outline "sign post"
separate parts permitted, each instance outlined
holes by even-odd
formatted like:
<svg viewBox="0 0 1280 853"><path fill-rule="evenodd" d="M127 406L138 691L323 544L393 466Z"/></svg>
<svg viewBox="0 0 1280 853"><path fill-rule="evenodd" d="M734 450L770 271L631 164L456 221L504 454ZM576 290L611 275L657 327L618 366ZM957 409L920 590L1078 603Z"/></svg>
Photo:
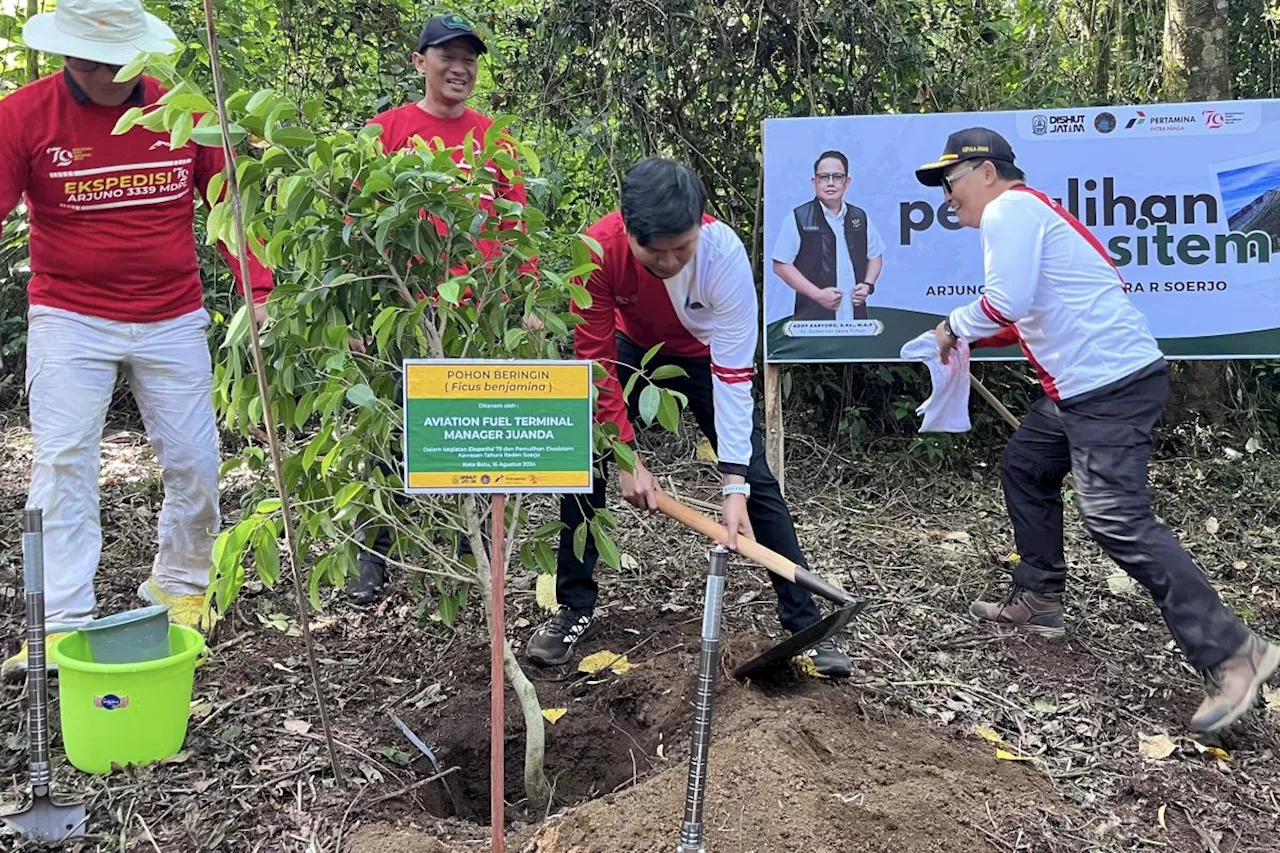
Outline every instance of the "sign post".
<svg viewBox="0 0 1280 853"><path fill-rule="evenodd" d="M593 488L593 415L591 393L591 361L430 359L404 361L404 466L407 493L491 495L490 615L491 651L491 852L504 853L504 652L505 497L510 494L549 493L590 493Z"/></svg>

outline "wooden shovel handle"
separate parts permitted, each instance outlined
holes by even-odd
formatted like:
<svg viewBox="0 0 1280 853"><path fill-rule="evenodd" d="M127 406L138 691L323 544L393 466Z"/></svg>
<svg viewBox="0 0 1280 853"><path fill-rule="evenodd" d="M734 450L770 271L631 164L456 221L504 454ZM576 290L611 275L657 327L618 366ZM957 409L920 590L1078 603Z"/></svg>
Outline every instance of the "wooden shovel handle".
<svg viewBox="0 0 1280 853"><path fill-rule="evenodd" d="M844 607L861 603L857 597L849 594L820 578L796 563L751 539L739 535L737 542L737 552L772 572L813 593ZM683 504L662 492L657 491L658 509L671 518L727 547L728 531L723 525Z"/></svg>
<svg viewBox="0 0 1280 853"><path fill-rule="evenodd" d="M728 533L725 527L711 518L687 506L659 490L657 496L659 511L699 533L727 547ZM767 569L795 583L797 570L805 571L792 561L770 549L744 536L739 536L737 540L737 552Z"/></svg>

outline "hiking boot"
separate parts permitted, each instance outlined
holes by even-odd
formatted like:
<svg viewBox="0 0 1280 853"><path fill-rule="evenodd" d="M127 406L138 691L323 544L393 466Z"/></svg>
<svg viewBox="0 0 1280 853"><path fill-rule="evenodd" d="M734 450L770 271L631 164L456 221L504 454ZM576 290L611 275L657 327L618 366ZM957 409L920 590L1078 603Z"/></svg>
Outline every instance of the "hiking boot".
<svg viewBox="0 0 1280 853"><path fill-rule="evenodd" d="M559 610L530 636L525 655L536 664L547 666L561 665L569 661L578 642L594 635L598 629L598 623L591 612L575 610L562 605Z"/></svg>
<svg viewBox="0 0 1280 853"><path fill-rule="evenodd" d="M834 637L829 637L804 652L818 675L830 678L848 678L852 675L853 667L852 661Z"/></svg>
<svg viewBox="0 0 1280 853"><path fill-rule="evenodd" d="M1066 637L1062 619L1063 609L1063 594L1038 593L1014 584L1004 598L998 602L974 601L970 607L970 614L981 620L1019 627L1046 638L1056 640Z"/></svg>
<svg viewBox="0 0 1280 853"><path fill-rule="evenodd" d="M194 594L185 595L168 593L161 589L153 578L149 578L140 585L137 595L142 602L152 605L163 605L169 608L168 618L171 623L176 623L200 631L206 632L211 629L218 619L212 610L205 612L205 596Z"/></svg>
<svg viewBox="0 0 1280 853"><path fill-rule="evenodd" d="M28 670L28 644L24 641L20 649L16 654L5 660L0 669L0 681L17 681L25 678ZM46 658L46 673L51 676L57 673L58 668L49 655L48 652L56 641L66 636L69 632L48 633L45 638Z"/></svg>
<svg viewBox="0 0 1280 853"><path fill-rule="evenodd" d="M1206 698L1191 719L1191 729L1201 732L1213 732L1230 725L1252 708L1262 686L1276 671L1280 663L1280 646L1253 633L1233 654L1204 676Z"/></svg>
<svg viewBox="0 0 1280 853"><path fill-rule="evenodd" d="M369 606L379 603L383 597L389 577L385 556L389 551L392 543L390 532L387 528L378 528L373 537L372 550L367 550L362 546L357 558L357 575L349 580L345 591L348 601L357 606ZM368 534L368 530L361 530L357 535L357 541L362 545Z"/></svg>
<svg viewBox="0 0 1280 853"><path fill-rule="evenodd" d="M382 555L362 551L357 560L357 575L349 581L346 590L347 600L357 606L368 606L376 604L382 599L388 579L386 562Z"/></svg>

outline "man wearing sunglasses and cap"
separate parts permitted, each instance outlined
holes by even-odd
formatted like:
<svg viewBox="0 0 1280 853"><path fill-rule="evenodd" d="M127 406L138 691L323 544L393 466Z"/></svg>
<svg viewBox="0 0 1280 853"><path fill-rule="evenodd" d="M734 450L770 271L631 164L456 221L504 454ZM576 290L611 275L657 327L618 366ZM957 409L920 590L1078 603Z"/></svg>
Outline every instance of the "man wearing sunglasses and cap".
<svg viewBox="0 0 1280 853"><path fill-rule="evenodd" d="M488 52L487 46L471 23L460 14L446 14L430 18L421 31L412 59L414 67L424 78L424 96L418 101L385 111L369 121L381 129L381 141L385 151L415 148L418 139L433 148L456 148L455 160L466 170L462 148L470 132L477 152L483 145L484 135L493 123L488 116L466 105L476 84L479 56ZM349 602L363 606L377 603L382 598L388 579L386 556L391 546L391 532L385 528L366 529L357 534L362 546L357 562L357 574L349 582L346 592ZM524 206L527 199L524 183L513 176L503 175L491 163L485 167L498 176L498 197ZM474 243L481 260L487 263L504 251L500 242L479 238ZM537 277L537 264L531 260L520 266L521 273ZM466 537L459 537L459 557L471 553ZM371 466L389 474L392 467L382 460L373 460ZM531 315L524 318L526 329L539 326L537 318ZM447 226L438 218L430 217L443 237ZM484 207L492 213L494 199L487 195L482 199ZM453 267L453 275L465 275L468 267L464 264ZM353 337L352 348L364 352L365 342ZM461 295L464 304L472 297L469 288Z"/></svg>
<svg viewBox="0 0 1280 853"><path fill-rule="evenodd" d="M22 33L27 47L64 57L62 70L19 89L0 102L0 220L24 199L31 224L27 380L33 451L28 506L43 510L47 623L52 639L89 619L96 605L93 584L101 549L98 464L105 417L119 370L126 374L163 474L164 498L158 521L158 547L151 574L138 591L145 603L169 605L171 620L199 626L210 573L212 544L219 527L219 450L211 396L212 373L201 277L194 238L195 198L224 167L223 150L190 144L171 150L168 135L136 127L118 136L112 130L127 109L155 104L165 90L150 76L116 82L118 70L144 52L171 53L173 31L134 0L60 0L55 11L29 18ZM271 287L270 273L251 259L256 299L265 300ZM26 647L2 666L6 679L26 673ZM240 264L220 245L238 281ZM253 312L260 323L263 304Z"/></svg>
<svg viewBox="0 0 1280 853"><path fill-rule="evenodd" d="M1101 243L1071 214L1046 195L1027 186L1007 140L987 128L971 128L950 134L941 158L915 171L921 184L941 188L961 225L980 229L985 269L985 293L981 298L950 313L934 330L944 362L959 339L1020 344L1045 390L1010 441L1003 458L1002 482L1020 559L1009 591L1000 602L973 602L970 612L979 619L1016 626L1055 640L1065 635L1062 614L1067 569L1063 549L1063 479L1072 472L1081 518L1093 538L1120 567L1148 589L1185 656L1204 678L1206 697L1190 721L1196 731L1216 731L1233 723L1252 707L1261 686L1280 666L1280 647L1254 633L1231 611L1169 530L1157 522L1150 505L1148 466L1152 435L1169 395L1169 368L1145 320L1126 295L1121 277Z"/></svg>

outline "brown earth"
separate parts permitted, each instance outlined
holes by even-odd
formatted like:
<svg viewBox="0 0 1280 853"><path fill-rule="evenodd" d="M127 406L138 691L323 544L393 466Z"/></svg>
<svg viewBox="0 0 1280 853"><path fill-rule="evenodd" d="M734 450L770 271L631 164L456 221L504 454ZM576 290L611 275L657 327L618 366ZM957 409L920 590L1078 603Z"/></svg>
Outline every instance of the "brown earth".
<svg viewBox="0 0 1280 853"><path fill-rule="evenodd" d="M1001 590L1012 545L993 470L985 464L939 474L890 446L869 449L860 463L800 439L792 440L788 487L802 543L816 571L869 599L846 639L859 670L845 685L793 676L755 687L732 682L726 670L779 638L771 590L764 573L735 558L731 565L706 825L712 851L925 850L1273 852L1280 849L1280 716L1264 709L1216 741L1196 740L1185 729L1199 692L1147 597L1107 582L1112 569L1068 514L1068 553L1073 567L1066 643L1052 645L975 626L964 614L969 599ZM90 804L90 837L65 848L80 851L478 851L488 846L488 652L474 595L455 631L427 616L403 573L380 609L358 611L328 591L312 625L348 789L333 785L289 589L251 589L210 639L211 660L199 670L187 743L174 761L100 778L76 774L62 759L54 705L56 786ZM586 676L572 667L530 671L544 708L565 708L566 715L548 728L547 767L556 791L550 815L527 812L521 789L522 721L508 692L505 748L508 850L535 853L674 850L682 813L706 543L667 520L641 517L614 500L627 568L600 571L603 634L584 650L626 652L635 668L623 675ZM1232 604L1265 634L1280 635L1280 532L1276 527L1280 466L1264 453L1230 458L1210 452L1155 464L1156 506ZM104 613L136 606L133 595L151 560L159 483L143 437L127 430L108 436L103 469L104 552L97 586ZM6 425L0 413L0 652L15 650L23 627L18 522L25 494L30 441L19 419ZM26 781L22 688L6 684L0 697L0 808L19 801ZM714 473L687 441L666 441L653 467L664 488L686 498L714 500ZM531 576L513 572L506 616L517 649L543 615L534 600ZM453 795L399 730L387 715L395 712L436 753ZM1176 747L1166 759L1143 757L1140 739L1164 733ZM989 726L1022 761L1000 760L974 726ZM228 482L224 512L234 519L244 478ZM34 850L0 836L0 850Z"/></svg>

